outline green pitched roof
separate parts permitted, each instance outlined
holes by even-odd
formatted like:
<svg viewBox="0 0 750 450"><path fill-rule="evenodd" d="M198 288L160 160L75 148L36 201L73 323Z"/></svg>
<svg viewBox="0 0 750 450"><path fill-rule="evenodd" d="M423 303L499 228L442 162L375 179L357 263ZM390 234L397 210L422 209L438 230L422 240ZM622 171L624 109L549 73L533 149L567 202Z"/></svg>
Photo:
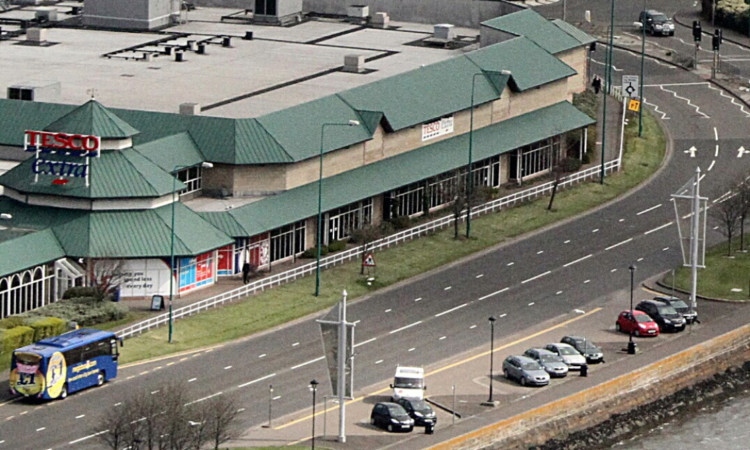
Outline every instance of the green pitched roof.
<svg viewBox="0 0 750 450"><path fill-rule="evenodd" d="M531 8L529 8L488 20L481 23L481 25L499 30L519 36L524 36L531 40L550 53L554 54L574 48L583 45L580 41L561 29Z"/></svg>
<svg viewBox="0 0 750 450"><path fill-rule="evenodd" d="M68 256L76 257L145 258L170 256L172 205L167 205L154 210L118 211L94 211L53 228L55 234ZM175 230L174 253L179 256L196 255L232 243L233 240L181 203L175 203Z"/></svg>
<svg viewBox="0 0 750 450"><path fill-rule="evenodd" d="M130 198L157 197L171 193L175 188L179 190L185 187L181 181L175 182L171 175L133 149L101 151L101 157L89 159L89 186L86 186L85 178L67 176L68 182L64 184L52 184L57 177L51 175L39 174L37 182L32 169L35 163L35 158L29 158L7 172L0 176L0 184L25 193L30 193L93 199L100 198ZM81 163L84 159L59 155L46 154L45 159L55 161L64 160Z"/></svg>
<svg viewBox="0 0 750 450"><path fill-rule="evenodd" d="M327 211L369 197L464 166L466 162L469 137L467 133L328 178L323 179L323 210ZM488 126L474 131L473 152L474 160L479 161L572 130L579 129L595 122L568 102L561 102L554 105ZM235 220L212 218L212 222L227 233L236 236L251 236L292 223L303 217L311 217L317 214L318 185L314 182L285 192L226 212L211 213L216 216L223 214L230 216ZM225 228L221 223L236 223L245 231L239 235L236 229Z"/></svg>
<svg viewBox="0 0 750 450"><path fill-rule="evenodd" d="M53 121L72 110L75 106L71 105L56 104L30 101L0 99L0 134L0 144L23 147L24 143L24 130L41 130Z"/></svg>
<svg viewBox="0 0 750 450"><path fill-rule="evenodd" d="M296 159L292 154L295 150L286 148L255 119L231 119L206 117L193 120L189 129L192 136L206 157L210 162L233 164L256 164L287 163L292 162ZM289 127L290 122L282 125ZM297 128L295 123L291 128ZM293 147L297 143L291 143Z"/></svg>
<svg viewBox="0 0 750 450"><path fill-rule="evenodd" d="M84 104L74 109L47 126L45 127L45 131L51 131L98 136L104 139L109 138L124 138L131 137L139 133L138 131L120 118L114 113L103 106L98 102L92 99Z"/></svg>
<svg viewBox="0 0 750 450"><path fill-rule="evenodd" d="M586 45L592 42L596 41L596 39L582 30L560 19L553 19L552 22L555 25L578 41L579 41L581 45Z"/></svg>
<svg viewBox="0 0 750 450"><path fill-rule="evenodd" d="M134 150L167 172L173 172L175 167L190 167L198 165L205 161L205 159L188 132L183 132L146 143L134 146Z"/></svg>
<svg viewBox="0 0 750 450"><path fill-rule="evenodd" d="M499 86L497 78L491 79L487 76L476 77L476 82L474 75L484 73L479 66L465 56L461 56L423 67L342 92L338 95L355 109L363 111L379 111L383 113L386 121L393 130L399 130L430 121L471 107L472 82L474 84L474 101L475 105L498 99L505 85Z"/></svg>
<svg viewBox="0 0 750 450"><path fill-rule="evenodd" d="M65 253L53 233L49 230L30 233L15 239L0 242L0 254L5 255L12 255L12 257L4 257L0 258L0 277L18 272L22 270L59 259L65 257Z"/></svg>
<svg viewBox="0 0 750 450"><path fill-rule="evenodd" d="M512 39L488 46L466 55L466 57L475 63L485 71L496 71L507 70L512 73L512 81L519 91L523 91L575 75L576 71L524 36Z"/></svg>

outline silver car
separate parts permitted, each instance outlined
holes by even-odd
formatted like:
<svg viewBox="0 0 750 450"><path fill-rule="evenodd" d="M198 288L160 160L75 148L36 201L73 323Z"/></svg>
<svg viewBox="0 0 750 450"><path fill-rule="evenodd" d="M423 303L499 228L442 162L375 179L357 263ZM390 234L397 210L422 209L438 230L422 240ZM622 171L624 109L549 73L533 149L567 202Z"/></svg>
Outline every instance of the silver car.
<svg viewBox="0 0 750 450"><path fill-rule="evenodd" d="M524 355L538 362L547 372L550 376L558 378L567 376L569 369L562 357L545 349L537 348L530 348L524 352Z"/></svg>
<svg viewBox="0 0 750 450"><path fill-rule="evenodd" d="M503 363L503 370L504 376L508 379L512 379L516 380L523 386L531 385L542 386L549 384L550 379L549 375L539 363L532 359L525 356L508 356Z"/></svg>
<svg viewBox="0 0 750 450"><path fill-rule="evenodd" d="M562 357L564 361L568 366L570 370L581 370L582 366L587 364L585 357L578 352L575 348L568 344L562 343L553 343L551 344L547 344L544 348Z"/></svg>

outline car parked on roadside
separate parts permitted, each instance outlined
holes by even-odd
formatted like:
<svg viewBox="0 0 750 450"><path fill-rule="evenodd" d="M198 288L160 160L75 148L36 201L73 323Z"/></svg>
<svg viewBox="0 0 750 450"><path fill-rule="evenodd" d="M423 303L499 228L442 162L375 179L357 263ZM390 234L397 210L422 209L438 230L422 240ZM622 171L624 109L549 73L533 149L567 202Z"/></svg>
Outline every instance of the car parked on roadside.
<svg viewBox="0 0 750 450"><path fill-rule="evenodd" d="M569 369L562 357L545 349L537 348L530 348L524 352L524 355L538 362L547 372L550 376L558 378L567 376Z"/></svg>
<svg viewBox="0 0 750 450"><path fill-rule="evenodd" d="M503 374L508 379L515 380L523 386L531 385L538 386L544 386L549 384L550 376L538 362L525 356L517 356L513 355L507 357L503 363Z"/></svg>
<svg viewBox="0 0 750 450"><path fill-rule="evenodd" d="M570 345L573 347L586 358L587 363L592 364L604 362L603 350L593 342L585 337L569 335L563 337L560 342Z"/></svg>
<svg viewBox="0 0 750 450"><path fill-rule="evenodd" d="M618 316L615 327L618 332L623 332L628 334L632 334L636 336L658 336L660 331L659 326L649 315L642 311L636 310L623 310Z"/></svg>
<svg viewBox="0 0 750 450"><path fill-rule="evenodd" d="M385 429L390 432L399 431L403 431L412 432L414 425L414 421L402 406L396 403L388 402L380 402L373 407L370 420L371 424Z"/></svg>
<svg viewBox="0 0 750 450"><path fill-rule="evenodd" d="M682 314L685 319L687 324L691 324L697 321L697 312L691 309L686 302L681 299L677 297L671 296L657 296L653 299L662 302L673 307L678 313Z"/></svg>
<svg viewBox="0 0 750 450"><path fill-rule="evenodd" d="M421 426L425 427L427 432L431 432L436 425L437 421L437 416L435 412L425 400L412 398L401 398L396 402L402 406L409 415L414 421L414 426Z"/></svg>
<svg viewBox="0 0 750 450"><path fill-rule="evenodd" d="M674 36L675 27L673 22L662 12L654 10L645 10L640 13L637 24L644 26L647 33L653 36L653 35Z"/></svg>
<svg viewBox="0 0 750 450"><path fill-rule="evenodd" d="M565 343L552 343L546 345L544 348L561 357L568 366L570 370L580 371L583 366L586 365L586 358L572 346Z"/></svg>
<svg viewBox="0 0 750 450"><path fill-rule="evenodd" d="M638 303L636 309L646 313L658 324L661 331L669 331L676 332L683 331L686 326L686 319L671 306L659 301L653 300L645 300Z"/></svg>

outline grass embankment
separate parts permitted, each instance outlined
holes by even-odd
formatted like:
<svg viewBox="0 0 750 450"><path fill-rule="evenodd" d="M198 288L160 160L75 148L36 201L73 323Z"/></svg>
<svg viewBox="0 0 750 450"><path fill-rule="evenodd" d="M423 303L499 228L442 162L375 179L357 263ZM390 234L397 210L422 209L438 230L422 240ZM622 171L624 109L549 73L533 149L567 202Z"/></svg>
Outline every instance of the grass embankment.
<svg viewBox="0 0 750 450"><path fill-rule="evenodd" d="M360 274L359 262L353 262L324 271L321 275L321 290L319 298L313 297L315 278L309 277L270 290L237 303L205 312L176 322L172 344L167 344L168 330L164 327L128 340L122 351L122 362L130 362L220 343L256 333L330 307L340 300L341 292L346 289L350 301L382 287L388 286L506 241L512 238L579 214L619 196L645 180L657 170L664 156L665 138L656 120L644 113L643 138L637 137L637 120L631 120L626 129L626 145L623 171L606 177L604 183L590 182L557 194L552 210L547 210L549 198L545 197L529 203L472 220L472 235L470 239L454 239L452 228L376 253L377 269L373 275L375 280L370 287Z"/></svg>
<svg viewBox="0 0 750 450"><path fill-rule="evenodd" d="M741 301L750 301L750 248L750 238L746 237L744 247L745 251L740 251L739 239L733 239L731 256L728 255L727 242L725 242L706 250L705 268L698 269L697 292L698 296L708 298ZM690 267L679 267L674 273L674 286L678 291L691 292L692 271ZM667 274L661 282L666 286L672 286L672 274Z"/></svg>

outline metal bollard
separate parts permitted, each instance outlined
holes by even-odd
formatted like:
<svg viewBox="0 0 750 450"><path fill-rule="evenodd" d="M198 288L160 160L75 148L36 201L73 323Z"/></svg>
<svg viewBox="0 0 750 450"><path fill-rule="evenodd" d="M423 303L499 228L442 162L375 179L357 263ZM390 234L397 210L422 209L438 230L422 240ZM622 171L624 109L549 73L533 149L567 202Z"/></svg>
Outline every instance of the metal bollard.
<svg viewBox="0 0 750 450"><path fill-rule="evenodd" d="M580 376L583 377L587 377L588 367L588 365L587 364L583 364L581 367L580 372Z"/></svg>

